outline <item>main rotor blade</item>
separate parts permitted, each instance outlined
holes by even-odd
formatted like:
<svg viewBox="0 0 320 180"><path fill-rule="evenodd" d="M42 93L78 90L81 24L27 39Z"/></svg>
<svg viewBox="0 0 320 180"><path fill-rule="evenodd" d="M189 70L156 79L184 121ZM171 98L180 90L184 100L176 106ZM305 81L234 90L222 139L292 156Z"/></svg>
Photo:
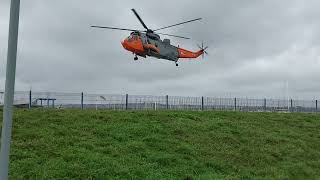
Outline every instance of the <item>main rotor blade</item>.
<svg viewBox="0 0 320 180"><path fill-rule="evenodd" d="M149 29L145 24L139 15L136 11L135 9L131 9L138 19L145 29L149 30Z"/></svg>
<svg viewBox="0 0 320 180"><path fill-rule="evenodd" d="M179 38L185 39L189 39L191 38L180 36L174 35L162 33L157 33L157 34L169 36Z"/></svg>
<svg viewBox="0 0 320 180"><path fill-rule="evenodd" d="M141 31L139 30L130 29L120 28L111 27L99 26L92 26L90 27L97 28L107 29L120 30L127 31L131 31L135 32L136 31Z"/></svg>
<svg viewBox="0 0 320 180"><path fill-rule="evenodd" d="M201 20L203 18L199 18L191 20L176 24L168 26L154 30L155 31L156 31L168 28L180 25L188 23L195 21Z"/></svg>

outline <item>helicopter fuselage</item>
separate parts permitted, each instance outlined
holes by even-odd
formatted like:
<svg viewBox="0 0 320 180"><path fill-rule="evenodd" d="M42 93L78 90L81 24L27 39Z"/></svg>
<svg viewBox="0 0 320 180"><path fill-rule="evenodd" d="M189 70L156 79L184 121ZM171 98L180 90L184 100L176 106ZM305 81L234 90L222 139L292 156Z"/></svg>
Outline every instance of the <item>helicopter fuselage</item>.
<svg viewBox="0 0 320 180"><path fill-rule="evenodd" d="M168 39L161 40L159 34L167 36L185 39L189 39L191 38L181 36L163 33L155 32L161 30L181 25L192 22L201 20L203 18L198 18L164 27L156 29L150 29L144 22L140 16L135 9L131 9L134 14L140 22L142 26L143 26L145 30L141 30L124 28L113 27L101 26L90 26L94 28L110 29L115 30L128 31L132 32L131 35L122 42L121 43L124 48L129 51L135 54L134 60L138 60L138 56L144 57L151 56L160 59L164 59L174 61L178 67L177 61L181 58L188 58L190 59L199 57L201 55L207 54L206 49L209 47L204 47L202 42L201 48L198 44L200 51L194 52L178 47L174 46L170 44L170 40Z"/></svg>
<svg viewBox="0 0 320 180"><path fill-rule="evenodd" d="M161 40L159 35L154 33L152 33L132 32L131 35L122 42L122 46L127 50L133 53L138 56L145 57L149 56L154 57L160 59L164 59L177 62L180 58L196 58L203 54L204 53L203 49L196 52L194 52L178 47L174 46L170 44L170 40L168 39Z"/></svg>

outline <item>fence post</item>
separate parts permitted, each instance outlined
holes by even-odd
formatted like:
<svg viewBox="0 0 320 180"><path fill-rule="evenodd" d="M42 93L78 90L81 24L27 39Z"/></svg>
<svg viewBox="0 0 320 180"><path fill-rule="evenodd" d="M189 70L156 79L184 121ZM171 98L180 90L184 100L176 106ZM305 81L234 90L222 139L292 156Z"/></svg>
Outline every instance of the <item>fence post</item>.
<svg viewBox="0 0 320 180"><path fill-rule="evenodd" d="M169 107L169 101L168 103L169 99L168 95L166 95L166 108L168 111Z"/></svg>
<svg viewBox="0 0 320 180"><path fill-rule="evenodd" d="M128 110L128 96L130 95L126 94L126 102L125 109Z"/></svg>
<svg viewBox="0 0 320 180"><path fill-rule="evenodd" d="M29 109L33 108L32 107L32 92L30 88L29 95Z"/></svg>
<svg viewBox="0 0 320 180"><path fill-rule="evenodd" d="M237 98L234 98L234 111L237 111Z"/></svg>
<svg viewBox="0 0 320 180"><path fill-rule="evenodd" d="M318 112L318 100L316 100L316 112Z"/></svg>
<svg viewBox="0 0 320 180"><path fill-rule="evenodd" d="M293 112L293 101L294 100L290 99L290 112Z"/></svg>
<svg viewBox="0 0 320 180"><path fill-rule="evenodd" d="M264 106L263 104L264 112L268 111L267 110L267 106L266 108L267 101L265 97L264 99Z"/></svg>
<svg viewBox="0 0 320 180"><path fill-rule="evenodd" d="M84 108L83 99L84 101L84 93L82 91L81 96L81 110L85 109Z"/></svg>
<svg viewBox="0 0 320 180"><path fill-rule="evenodd" d="M201 110L204 111L204 97L202 95L201 102Z"/></svg>

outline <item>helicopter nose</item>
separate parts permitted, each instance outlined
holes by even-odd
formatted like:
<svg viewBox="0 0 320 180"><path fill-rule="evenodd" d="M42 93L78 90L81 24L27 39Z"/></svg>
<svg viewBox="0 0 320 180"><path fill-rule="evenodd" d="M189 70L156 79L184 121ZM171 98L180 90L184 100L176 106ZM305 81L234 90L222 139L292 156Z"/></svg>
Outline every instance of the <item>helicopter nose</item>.
<svg viewBox="0 0 320 180"><path fill-rule="evenodd" d="M121 41L122 46L125 48L124 41Z"/></svg>
<svg viewBox="0 0 320 180"><path fill-rule="evenodd" d="M145 52L144 51L143 46L141 41L130 41L130 42L126 39L122 42L121 43L124 49L128 50L129 51L137 54L141 54Z"/></svg>
<svg viewBox="0 0 320 180"><path fill-rule="evenodd" d="M128 49L128 42L125 40L121 42L122 46L126 49Z"/></svg>

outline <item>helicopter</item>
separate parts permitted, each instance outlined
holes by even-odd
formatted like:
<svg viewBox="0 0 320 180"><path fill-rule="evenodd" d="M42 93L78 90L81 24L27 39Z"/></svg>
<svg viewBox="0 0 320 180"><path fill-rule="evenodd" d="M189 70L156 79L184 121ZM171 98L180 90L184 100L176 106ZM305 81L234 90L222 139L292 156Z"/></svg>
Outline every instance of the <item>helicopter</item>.
<svg viewBox="0 0 320 180"><path fill-rule="evenodd" d="M131 9L144 28L146 30L141 30L122 28L102 26L90 26L93 28L111 29L114 30L129 31L131 32L130 36L123 40L121 43L124 49L133 53L134 55L134 61L138 60L138 56L146 58L148 56L171 61L175 62L176 66L178 66L178 60L183 58L194 59L200 56L204 57L204 54L208 54L206 50L209 47L204 47L203 41L201 47L199 44L198 46L200 50L193 52L182 48L178 46L171 45L170 39L165 39L161 40L160 35L163 35L171 37L186 39L191 39L186 37L169 34L161 33L157 32L157 31L192 22L201 20L202 18L193 19L191 20L160 28L153 30L147 27L146 25L135 9Z"/></svg>

